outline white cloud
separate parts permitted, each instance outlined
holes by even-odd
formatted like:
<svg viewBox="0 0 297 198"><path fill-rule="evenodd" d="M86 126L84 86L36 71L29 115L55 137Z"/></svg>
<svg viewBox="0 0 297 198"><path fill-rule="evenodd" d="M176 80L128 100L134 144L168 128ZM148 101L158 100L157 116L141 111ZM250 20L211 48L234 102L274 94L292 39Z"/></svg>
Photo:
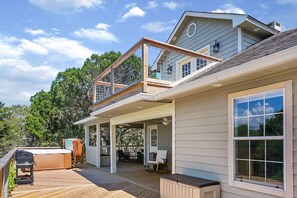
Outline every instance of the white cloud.
<svg viewBox="0 0 297 198"><path fill-rule="evenodd" d="M74 35L81 38L85 38L100 42L118 42L119 40L117 37L107 30L111 27L109 24L102 23L98 23L93 29L89 28L90 29L81 28L81 29L74 32Z"/></svg>
<svg viewBox="0 0 297 198"><path fill-rule="evenodd" d="M151 22L148 23L143 25L142 28L146 30L154 33L158 33L163 32L168 30L172 30L174 28L174 24L177 22L174 20L167 22L163 22L159 21Z"/></svg>
<svg viewBox="0 0 297 198"><path fill-rule="evenodd" d="M147 6L146 9L153 9L159 6L159 4L155 1L149 1Z"/></svg>
<svg viewBox="0 0 297 198"><path fill-rule="evenodd" d="M53 33L57 35L60 34L60 30L56 28L55 28L50 29L54 32Z"/></svg>
<svg viewBox="0 0 297 198"><path fill-rule="evenodd" d="M59 71L57 69L47 65L33 66L32 66L28 64L17 64L19 65L15 65L11 71L10 74L12 77L24 78L31 79L31 78L43 80L53 80L56 76Z"/></svg>
<svg viewBox="0 0 297 198"><path fill-rule="evenodd" d="M1 59L12 58L17 58L23 54L23 50L19 48L14 47L14 45L18 42L16 38L12 37L5 37L0 35L0 61Z"/></svg>
<svg viewBox="0 0 297 198"><path fill-rule="evenodd" d="M297 0L277 0L277 3L282 4L297 4Z"/></svg>
<svg viewBox="0 0 297 198"><path fill-rule="evenodd" d="M31 3L43 9L48 10L56 11L59 10L72 10L79 11L84 8L86 8L87 9L96 7L101 6L103 1L101 0L29 0L30 2Z"/></svg>
<svg viewBox="0 0 297 198"><path fill-rule="evenodd" d="M125 8L128 9L132 7L136 7L137 5L135 2L134 3L130 3L125 5Z"/></svg>
<svg viewBox="0 0 297 198"><path fill-rule="evenodd" d="M45 55L48 54L48 50L43 47L35 43L25 39L21 39L20 42L21 42L20 46L24 51L32 53L37 54Z"/></svg>
<svg viewBox="0 0 297 198"><path fill-rule="evenodd" d="M269 4L267 3L260 3L258 4L262 9L266 9L265 10L269 8Z"/></svg>
<svg viewBox="0 0 297 198"><path fill-rule="evenodd" d="M144 11L140 8L136 6L137 7L134 7L130 8L128 12L123 15L119 21L122 22L131 17L141 17L145 16L146 12Z"/></svg>
<svg viewBox="0 0 297 198"><path fill-rule="evenodd" d="M48 33L41 29L37 29L35 30L30 28L26 28L25 31L25 32L30 34L34 36L45 35L49 34Z"/></svg>
<svg viewBox="0 0 297 198"><path fill-rule="evenodd" d="M33 95L38 91L44 89L48 90L50 87L50 83L55 77L59 70L55 68L48 65L34 66L30 65L26 60L20 58L18 59L12 58L14 59L0 59L0 67L2 72L0 74L0 83L6 86L0 86L0 101L4 101L8 105L17 104L15 103L24 104L29 104L29 98Z"/></svg>
<svg viewBox="0 0 297 198"><path fill-rule="evenodd" d="M49 51L53 53L65 56L68 58L75 60L75 59L79 59L83 60L90 56L93 52L87 48L83 46L77 41L68 39L69 38L57 37L52 37L48 38L42 37L33 40L35 43L43 47Z"/></svg>
<svg viewBox="0 0 297 198"><path fill-rule="evenodd" d="M18 103L23 104L29 104L29 97L42 89L48 90L52 81L58 72L70 66L81 66L85 58L89 57L94 52L83 46L77 41L66 38L58 37L41 37L31 40L15 38L17 37L4 36L0 34L0 66L1 70L0 75L0 84L4 85L0 87L0 101L2 101L9 105Z"/></svg>
<svg viewBox="0 0 297 198"><path fill-rule="evenodd" d="M178 8L179 6L176 2L170 1L172 2L165 2L164 1L163 6L171 10L174 10Z"/></svg>
<svg viewBox="0 0 297 198"><path fill-rule="evenodd" d="M241 14L245 14L244 10L230 3L222 5L220 9L213 10L212 12L217 13L230 13Z"/></svg>

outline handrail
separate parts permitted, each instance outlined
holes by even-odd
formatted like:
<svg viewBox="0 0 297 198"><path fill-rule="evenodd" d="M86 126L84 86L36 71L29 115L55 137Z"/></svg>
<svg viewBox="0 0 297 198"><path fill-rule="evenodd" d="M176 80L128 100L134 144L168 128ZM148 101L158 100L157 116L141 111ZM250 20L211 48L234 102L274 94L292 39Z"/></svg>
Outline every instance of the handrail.
<svg viewBox="0 0 297 198"><path fill-rule="evenodd" d="M10 161L10 159L14 156L15 152L19 149L17 148L13 148L15 149L10 150L5 156L0 159L0 171L2 171Z"/></svg>
<svg viewBox="0 0 297 198"><path fill-rule="evenodd" d="M196 52L183 48L177 46L162 42L146 38L145 37L141 39L133 46L127 51L118 59L111 65L100 74L94 81L95 82L99 79L101 79L108 74L111 70L111 68L115 69L118 66L123 62L131 55L140 47L142 43L145 43L151 46L164 49L164 50L168 50L194 57L200 58L208 61L217 62L221 62L221 59L217 58L197 52Z"/></svg>
<svg viewBox="0 0 297 198"><path fill-rule="evenodd" d="M147 38L143 38L143 41L147 44L154 47L160 48L165 50L169 50L177 53L181 53L185 55L200 58L208 61L215 62L221 62L222 60L218 58L200 53L177 46L170 44L158 41Z"/></svg>
<svg viewBox="0 0 297 198"><path fill-rule="evenodd" d="M119 66L139 49L142 47L142 72L143 92L146 93L147 91L148 67L148 46L150 46L169 51L177 53L196 58L199 58L207 61L216 62L220 62L221 59L190 50L177 46L143 37L145 38L141 39L120 57L112 64L107 68L99 75L95 79L93 82L93 104L97 103L96 88L97 85L106 86L110 87L109 91L108 91L110 95L115 94L115 88L121 88L123 89L129 87L124 85L115 83L114 75L115 69ZM103 82L102 79L110 73L111 74L110 78L110 82Z"/></svg>
<svg viewBox="0 0 297 198"><path fill-rule="evenodd" d="M19 149L15 148L11 150L5 155L0 160L0 198L4 198L8 197L8 193L9 187L8 183L9 181L9 168L11 160L14 159L15 152ZM7 168L8 166L8 170Z"/></svg>

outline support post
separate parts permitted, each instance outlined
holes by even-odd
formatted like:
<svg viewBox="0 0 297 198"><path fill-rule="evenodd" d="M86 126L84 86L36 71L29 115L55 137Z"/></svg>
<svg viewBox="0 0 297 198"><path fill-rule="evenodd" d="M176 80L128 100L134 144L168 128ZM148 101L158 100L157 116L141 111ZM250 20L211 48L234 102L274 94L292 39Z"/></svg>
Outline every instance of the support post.
<svg viewBox="0 0 297 198"><path fill-rule="evenodd" d="M142 74L143 88L143 92L146 93L147 91L147 86L148 70L148 46L147 44L143 42L142 45L142 71L143 69Z"/></svg>
<svg viewBox="0 0 297 198"><path fill-rule="evenodd" d="M85 144L87 148L89 145L89 127L86 125L84 125L85 131Z"/></svg>
<svg viewBox="0 0 297 198"><path fill-rule="evenodd" d="M97 161L96 165L97 163L97 168L100 168L101 166L101 137L100 124L96 124L96 131L97 141L96 139L97 145L96 143L97 147L97 151L96 149L97 157Z"/></svg>
<svg viewBox="0 0 297 198"><path fill-rule="evenodd" d="M147 163L147 158L148 154L146 153L148 153L147 149L148 147L147 132L147 126L144 122L143 127L144 135L143 139L144 137L144 146L143 150L144 148L143 157L144 155L143 160L143 164L146 165Z"/></svg>
<svg viewBox="0 0 297 198"><path fill-rule="evenodd" d="M172 105L172 174L175 174L176 172L176 129L175 131L176 127L176 122L175 105L175 100L173 100Z"/></svg>
<svg viewBox="0 0 297 198"><path fill-rule="evenodd" d="M93 104L97 103L96 102L96 86L97 86L95 82L93 84L93 98L92 98L93 100Z"/></svg>
<svg viewBox="0 0 297 198"><path fill-rule="evenodd" d="M110 156L110 171L111 173L115 173L117 172L116 167L116 125L110 125L110 149L111 147Z"/></svg>
<svg viewBox="0 0 297 198"><path fill-rule="evenodd" d="M113 95L115 90L114 89L114 70L112 66L111 67L111 95Z"/></svg>

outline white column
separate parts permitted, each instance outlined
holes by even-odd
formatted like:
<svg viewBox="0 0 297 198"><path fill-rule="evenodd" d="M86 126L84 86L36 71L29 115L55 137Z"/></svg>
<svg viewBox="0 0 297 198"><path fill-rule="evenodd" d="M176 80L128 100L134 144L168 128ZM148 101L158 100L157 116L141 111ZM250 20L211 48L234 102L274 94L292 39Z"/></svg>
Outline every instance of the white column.
<svg viewBox="0 0 297 198"><path fill-rule="evenodd" d="M96 152L97 159L96 160L97 167L100 168L101 166L101 155L100 157L101 151L101 137L100 124L96 124L96 137L97 135L96 143L97 147Z"/></svg>
<svg viewBox="0 0 297 198"><path fill-rule="evenodd" d="M110 125L110 150L111 148L110 153L110 172L112 173L116 173L116 125Z"/></svg>
<svg viewBox="0 0 297 198"><path fill-rule="evenodd" d="M147 137L146 125L144 122L143 126L143 131L144 129L143 133L144 131L143 135L144 133L143 139L144 137L144 143L143 148L144 150L143 155L143 160L144 158L143 162L145 166L147 162L147 156L146 158L147 154L147 139L146 135Z"/></svg>
<svg viewBox="0 0 297 198"><path fill-rule="evenodd" d="M175 174L176 172L176 145L175 146L176 142L176 127L175 122L176 122L175 105L175 100L173 100L172 115L172 174Z"/></svg>
<svg viewBox="0 0 297 198"><path fill-rule="evenodd" d="M85 146L88 147L89 145L89 127L86 125L84 125L85 131Z"/></svg>

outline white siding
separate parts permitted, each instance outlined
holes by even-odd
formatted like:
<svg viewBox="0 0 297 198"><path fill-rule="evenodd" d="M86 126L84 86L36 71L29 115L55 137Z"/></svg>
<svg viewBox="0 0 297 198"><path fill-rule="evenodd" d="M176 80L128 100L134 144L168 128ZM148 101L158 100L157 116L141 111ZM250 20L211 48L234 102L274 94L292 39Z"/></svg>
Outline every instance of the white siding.
<svg viewBox="0 0 297 198"><path fill-rule="evenodd" d="M214 180L221 182L221 188L222 198L233 198L246 197L253 198L257 197L266 198L273 198L273 196L247 190L231 187L228 184L228 115L228 94L231 93L275 83L291 79L293 79L293 87L294 97L293 101L294 119L294 197L297 198L297 71L288 74L263 80L254 82L249 84L240 85L228 88L223 88L201 95L195 95L181 99L176 101L176 172L179 173Z"/></svg>

